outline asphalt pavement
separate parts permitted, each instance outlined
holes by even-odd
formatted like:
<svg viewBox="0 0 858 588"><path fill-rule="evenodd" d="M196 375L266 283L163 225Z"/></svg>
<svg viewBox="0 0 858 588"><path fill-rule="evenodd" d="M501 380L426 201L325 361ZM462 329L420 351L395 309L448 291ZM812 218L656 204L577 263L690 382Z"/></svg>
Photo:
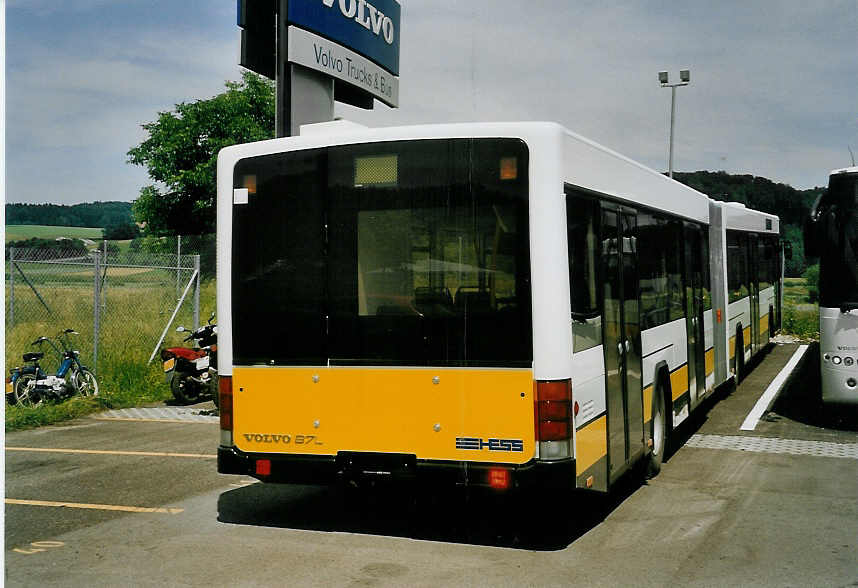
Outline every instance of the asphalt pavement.
<svg viewBox="0 0 858 588"><path fill-rule="evenodd" d="M824 413L814 401L812 351L752 431L739 429L769 383L795 353L796 345L772 345L739 387L720 394L678 432L678 447L656 478L645 483L631 478L610 497L544 495L518 509L505 502L451 492L442 496L398 489L361 493L322 487L265 485L248 478L216 474L217 425L206 404L188 408L160 407L146 411L108 413L57 426L6 435L5 578L8 586L204 586L221 585L306 586L568 585L627 586L846 586L858 584L858 432L853 415Z"/></svg>

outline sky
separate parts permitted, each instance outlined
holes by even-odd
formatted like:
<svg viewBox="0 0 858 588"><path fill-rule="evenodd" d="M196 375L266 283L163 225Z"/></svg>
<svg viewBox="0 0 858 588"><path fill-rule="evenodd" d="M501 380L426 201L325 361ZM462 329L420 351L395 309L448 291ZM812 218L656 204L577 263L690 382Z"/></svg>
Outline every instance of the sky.
<svg viewBox="0 0 858 588"><path fill-rule="evenodd" d="M761 176L802 189L826 184L829 170L851 164L849 149L858 154L858 0L591 1L587 0L401 0L400 108L394 110L378 102L370 112L339 104L334 114L370 126L442 122L534 120L553 121L661 172L667 170L671 91L659 86L656 72L666 69L677 82L680 69L691 69L691 84L677 89L674 171L718 170ZM128 150L147 138L141 126L179 103L208 98L223 91L225 80L240 80L236 0L6 0L6 202L62 203L134 199L150 181L144 168L126 163Z"/></svg>

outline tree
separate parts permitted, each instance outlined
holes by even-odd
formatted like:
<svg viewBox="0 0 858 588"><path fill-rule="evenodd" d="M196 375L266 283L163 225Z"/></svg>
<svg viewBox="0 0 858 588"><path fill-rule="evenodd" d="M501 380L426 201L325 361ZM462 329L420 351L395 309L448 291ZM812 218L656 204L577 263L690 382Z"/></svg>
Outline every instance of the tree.
<svg viewBox="0 0 858 588"><path fill-rule="evenodd" d="M133 222L119 222L106 226L102 229L103 239L108 240L129 240L138 237L140 232L138 226Z"/></svg>
<svg viewBox="0 0 858 588"><path fill-rule="evenodd" d="M244 72L242 82L226 82L226 91L209 99L177 104L174 111L160 112L156 121L142 124L149 137L128 151L128 162L146 167L150 178L156 183L142 188L133 208L135 220L146 223L147 232L153 235L198 234L214 232L216 213L216 164L218 151L226 146L272 138L274 134L274 87L270 81L250 72Z"/></svg>

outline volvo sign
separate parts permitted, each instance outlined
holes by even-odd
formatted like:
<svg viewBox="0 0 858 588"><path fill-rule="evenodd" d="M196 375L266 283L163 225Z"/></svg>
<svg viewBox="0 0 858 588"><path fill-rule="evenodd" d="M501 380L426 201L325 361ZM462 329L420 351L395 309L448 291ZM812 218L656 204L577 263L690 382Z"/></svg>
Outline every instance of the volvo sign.
<svg viewBox="0 0 858 588"><path fill-rule="evenodd" d="M395 76L399 74L399 29L401 8L397 0L304 0L291 0L288 6L288 19L290 23L323 36L369 58Z"/></svg>
<svg viewBox="0 0 858 588"><path fill-rule="evenodd" d="M398 93L399 79L375 63L350 50L312 33L293 27L289 28L288 38L289 42L288 58L290 62L299 64L353 85L392 107L398 107Z"/></svg>
<svg viewBox="0 0 858 588"><path fill-rule="evenodd" d="M301 124L333 119L334 100L365 108L372 108L374 98L392 107L398 107L398 87L401 7L398 0L238 0L238 25L242 28L240 65L276 80L276 136L287 136L296 133Z"/></svg>

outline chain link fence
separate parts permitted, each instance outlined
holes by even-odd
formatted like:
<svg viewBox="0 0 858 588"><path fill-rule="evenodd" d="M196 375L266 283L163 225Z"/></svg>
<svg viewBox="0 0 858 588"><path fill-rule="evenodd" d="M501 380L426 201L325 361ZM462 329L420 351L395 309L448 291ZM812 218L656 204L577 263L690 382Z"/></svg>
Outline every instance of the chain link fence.
<svg viewBox="0 0 858 588"><path fill-rule="evenodd" d="M182 345L182 334L174 332L176 326L194 327L207 320L214 307L215 240L213 234L191 237L146 238L132 241L103 241L94 249L76 243L73 248L27 249L9 248L6 252L5 277L7 309L5 330L6 340L5 358L7 366L20 365L22 353L35 350L30 344L40 336L53 337L66 328L72 328L81 333L71 343L81 351L81 359L98 375L132 362L146 364L162 346ZM45 345L45 368L52 369L52 364L51 349Z"/></svg>

